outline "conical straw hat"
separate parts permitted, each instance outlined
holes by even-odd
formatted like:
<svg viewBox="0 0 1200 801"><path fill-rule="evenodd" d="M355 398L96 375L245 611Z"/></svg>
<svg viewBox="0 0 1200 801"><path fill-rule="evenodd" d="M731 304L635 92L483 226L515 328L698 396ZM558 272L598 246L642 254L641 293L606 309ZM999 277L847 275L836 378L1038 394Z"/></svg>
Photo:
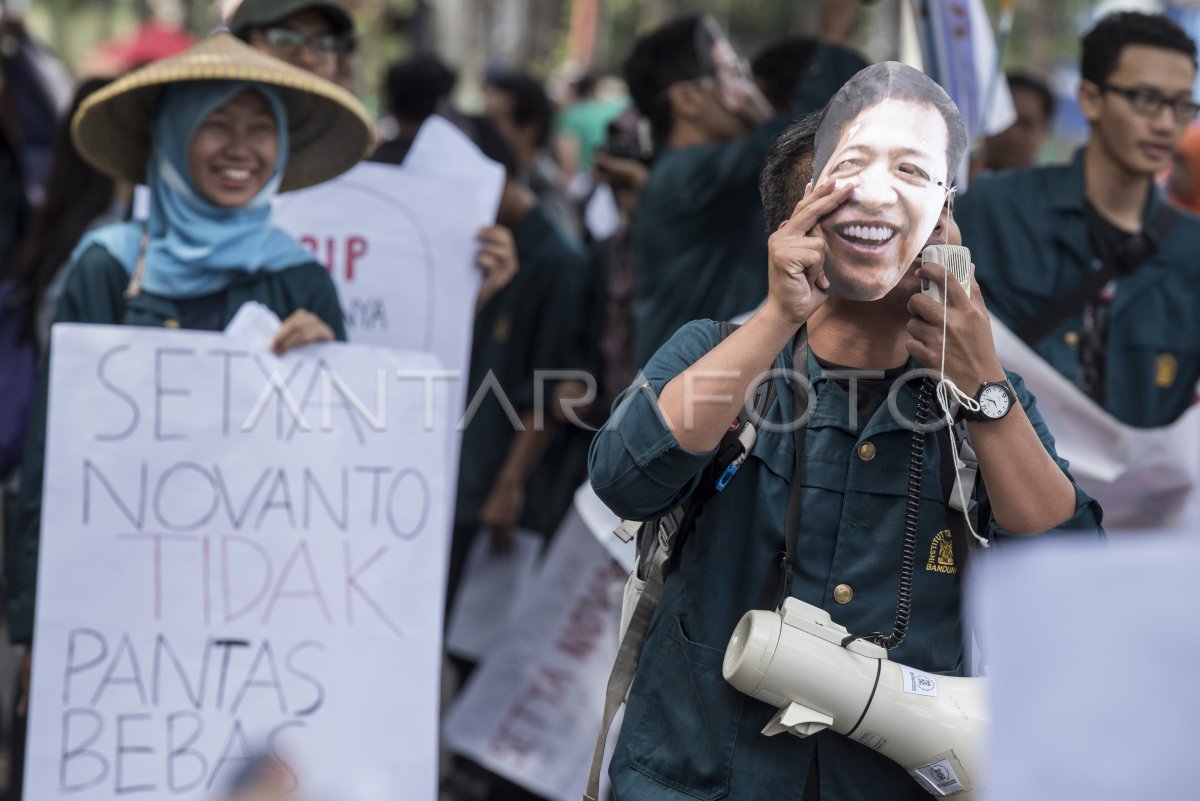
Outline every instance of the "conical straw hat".
<svg viewBox="0 0 1200 801"><path fill-rule="evenodd" d="M116 178L144 184L151 145L152 114L168 83L221 80L256 82L276 87L287 111L290 151L280 188L283 192L324 182L344 172L370 153L373 145L373 124L367 111L349 92L329 81L256 50L227 33L217 33L178 55L155 62L127 75L87 97L72 121L72 137L81 155L98 169Z"/></svg>

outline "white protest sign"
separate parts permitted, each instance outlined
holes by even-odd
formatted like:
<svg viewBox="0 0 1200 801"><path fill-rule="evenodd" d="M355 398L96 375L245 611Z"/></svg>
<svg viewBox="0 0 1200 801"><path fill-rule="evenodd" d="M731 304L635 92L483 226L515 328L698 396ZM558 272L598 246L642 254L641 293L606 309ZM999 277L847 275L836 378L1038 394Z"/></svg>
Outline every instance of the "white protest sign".
<svg viewBox="0 0 1200 801"><path fill-rule="evenodd" d="M513 611L519 591L534 577L544 538L537 532L518 528L512 549L503 553L495 553L489 533L481 530L475 538L467 557L460 586L450 614L446 637L446 649L454 655L477 662L483 659L503 634Z"/></svg>
<svg viewBox="0 0 1200 801"><path fill-rule="evenodd" d="M482 203L473 190L458 180L420 176L390 164L361 163L340 177L311 188L278 196L272 222L297 238L330 271L342 300L349 341L436 353L448 370L466 367L479 271L474 265L477 230L492 223L482 216Z"/></svg>
<svg viewBox="0 0 1200 801"><path fill-rule="evenodd" d="M992 727L989 736L988 799L1032 801L1125 801L1129 799L1192 799L1198 797L1195 765L1200 699L1195 667L1200 658L1200 639L1194 635L1196 601L1195 578L1200 568L1200 545L1192 531L1189 536L1145 533L1104 544L1064 540L1002 550L978 562L970 583L970 610L988 658Z"/></svg>
<svg viewBox="0 0 1200 801"><path fill-rule="evenodd" d="M620 600L626 572L614 563L590 532L574 508L556 533L539 576L521 594L507 631L475 673L445 718L443 734L448 746L502 776L554 801L578 801L584 791L604 704L605 687L616 652Z"/></svg>
<svg viewBox="0 0 1200 801"><path fill-rule="evenodd" d="M134 795L190 801L215 797L251 756L277 752L295 772L306 797L361 801L435 799L442 612L449 488L443 440L447 386L409 380L394 376L439 369L433 356L338 344L309 346L280 358L222 334L59 324L53 331L48 437L26 786L27 798L105 800Z"/></svg>
<svg viewBox="0 0 1200 801"><path fill-rule="evenodd" d="M1019 373L1034 396L1060 456L1071 463L1071 471L1081 487L1102 504L1106 529L1169 528L1178 524L1189 506L1195 510L1199 500L1196 488L1200 481L1200 406L1194 406L1170 426L1145 430L1122 424L1084 394L994 317L991 322L998 355L1004 367Z"/></svg>
<svg viewBox="0 0 1200 801"><path fill-rule="evenodd" d="M478 189L470 198L481 203L480 211L489 219L495 218L506 176L504 167L486 156L462 130L441 116L433 115L423 122L404 160L403 169L412 174L438 178L457 178L472 182Z"/></svg>

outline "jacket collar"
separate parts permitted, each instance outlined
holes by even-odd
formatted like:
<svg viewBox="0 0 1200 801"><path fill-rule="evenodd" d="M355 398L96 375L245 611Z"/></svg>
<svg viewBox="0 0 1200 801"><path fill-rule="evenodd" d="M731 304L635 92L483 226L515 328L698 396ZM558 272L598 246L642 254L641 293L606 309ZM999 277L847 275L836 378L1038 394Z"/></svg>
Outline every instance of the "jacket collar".
<svg viewBox="0 0 1200 801"><path fill-rule="evenodd" d="M1070 163L1065 166L1066 171L1062 180L1052 181L1046 190L1048 194L1050 207L1057 211L1062 211L1084 213L1086 201L1086 191L1083 159L1086 147L1081 147L1076 150ZM1144 229L1164 201L1162 190L1151 180L1147 202L1142 215L1142 223Z"/></svg>

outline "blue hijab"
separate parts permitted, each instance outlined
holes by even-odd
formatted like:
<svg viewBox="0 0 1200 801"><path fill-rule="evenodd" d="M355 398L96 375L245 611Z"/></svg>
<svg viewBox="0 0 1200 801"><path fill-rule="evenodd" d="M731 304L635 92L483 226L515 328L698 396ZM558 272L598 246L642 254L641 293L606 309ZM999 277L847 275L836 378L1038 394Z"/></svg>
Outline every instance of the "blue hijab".
<svg viewBox="0 0 1200 801"><path fill-rule="evenodd" d="M157 108L152 125L153 145L147 166L147 181L151 195L150 219L102 227L84 237L72 255L73 260L93 244L99 244L132 274L140 251L143 232L149 232L142 288L150 293L169 298L197 297L222 291L243 273L279 270L312 261L314 256L289 235L269 223L272 197L277 193L289 153L286 113L282 102L272 87L259 83L222 81L191 81L169 85ZM249 203L239 208L221 208L204 199L194 187L188 170L188 151L197 128L206 117L245 89L255 90L267 100L275 119L279 140L277 163L271 179Z"/></svg>

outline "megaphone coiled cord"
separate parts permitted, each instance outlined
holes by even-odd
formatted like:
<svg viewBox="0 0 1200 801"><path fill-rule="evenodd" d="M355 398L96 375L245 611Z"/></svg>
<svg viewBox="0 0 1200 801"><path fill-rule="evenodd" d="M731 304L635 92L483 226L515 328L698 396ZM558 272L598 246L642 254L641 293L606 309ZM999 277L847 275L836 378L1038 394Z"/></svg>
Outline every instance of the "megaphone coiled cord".
<svg viewBox="0 0 1200 801"><path fill-rule="evenodd" d="M912 433L905 517L905 525L900 574L898 583L896 617L892 632L886 635L880 632L868 635L853 635L844 639L841 644L843 648L858 639L869 639L889 651L898 647L905 639L911 615L913 577L915 569L917 540L925 457L926 424L929 418L934 392L934 385L926 378L919 392Z"/></svg>

